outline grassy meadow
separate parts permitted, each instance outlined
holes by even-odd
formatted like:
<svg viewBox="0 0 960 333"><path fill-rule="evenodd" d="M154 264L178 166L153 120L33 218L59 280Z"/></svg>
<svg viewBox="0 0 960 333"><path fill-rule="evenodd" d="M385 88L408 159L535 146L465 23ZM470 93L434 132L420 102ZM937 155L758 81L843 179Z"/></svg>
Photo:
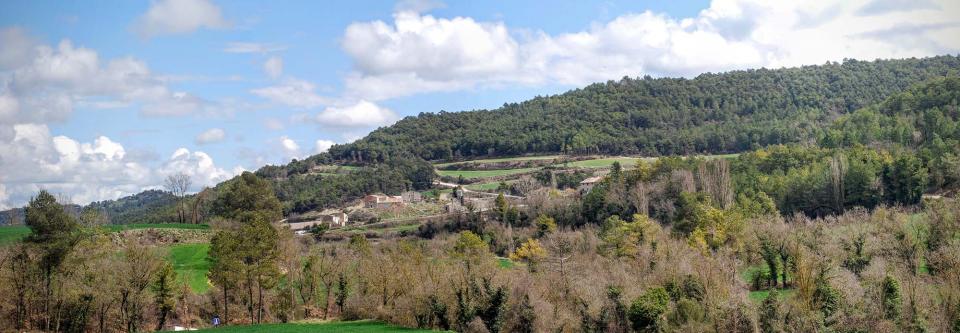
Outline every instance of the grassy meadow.
<svg viewBox="0 0 960 333"><path fill-rule="evenodd" d="M209 269L209 263L207 260L207 255L210 245L206 243L199 243L195 244L181 244L169 246L169 253L167 258L172 264L180 280L186 282L195 293L202 294L209 290L210 286L206 275Z"/></svg>

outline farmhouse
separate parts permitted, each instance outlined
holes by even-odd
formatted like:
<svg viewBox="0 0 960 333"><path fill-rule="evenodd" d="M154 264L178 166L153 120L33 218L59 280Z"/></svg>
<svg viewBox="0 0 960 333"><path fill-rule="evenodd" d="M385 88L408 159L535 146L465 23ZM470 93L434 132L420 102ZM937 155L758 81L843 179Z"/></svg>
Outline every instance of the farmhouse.
<svg viewBox="0 0 960 333"><path fill-rule="evenodd" d="M363 198L364 208L371 208L386 209L400 207L404 206L404 199L400 196L390 196L379 194L375 194L371 195L368 195Z"/></svg>
<svg viewBox="0 0 960 333"><path fill-rule="evenodd" d="M579 185L578 191L582 194L588 193L596 184L600 182L604 178L601 176L592 176L594 177L589 177L580 182Z"/></svg>
<svg viewBox="0 0 960 333"><path fill-rule="evenodd" d="M422 202L423 200L422 194L418 192L414 191L409 191L401 193L402 202L407 203L415 203Z"/></svg>
<svg viewBox="0 0 960 333"><path fill-rule="evenodd" d="M340 210L332 209L328 209L321 212L318 218L319 222L326 224L331 227L342 227L346 225L348 221L348 215Z"/></svg>

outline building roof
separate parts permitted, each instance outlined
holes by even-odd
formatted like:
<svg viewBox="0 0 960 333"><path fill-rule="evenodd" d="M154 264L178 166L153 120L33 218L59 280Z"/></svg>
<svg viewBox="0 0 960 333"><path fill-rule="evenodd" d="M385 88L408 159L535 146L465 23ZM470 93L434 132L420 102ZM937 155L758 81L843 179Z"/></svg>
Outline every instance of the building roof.
<svg viewBox="0 0 960 333"><path fill-rule="evenodd" d="M587 178L580 182L581 185L585 185L594 184L602 180L604 178L601 176L595 176Z"/></svg>

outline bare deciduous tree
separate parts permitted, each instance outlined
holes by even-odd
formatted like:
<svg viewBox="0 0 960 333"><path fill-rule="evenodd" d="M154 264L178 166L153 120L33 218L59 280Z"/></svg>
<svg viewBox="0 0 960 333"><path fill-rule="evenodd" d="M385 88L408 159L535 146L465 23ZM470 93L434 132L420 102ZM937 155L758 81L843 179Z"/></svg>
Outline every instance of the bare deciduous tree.
<svg viewBox="0 0 960 333"><path fill-rule="evenodd" d="M177 173L166 176L167 177L163 186L177 198L177 203L178 223L184 223L186 216L184 205L184 198L192 183L190 176L184 173Z"/></svg>

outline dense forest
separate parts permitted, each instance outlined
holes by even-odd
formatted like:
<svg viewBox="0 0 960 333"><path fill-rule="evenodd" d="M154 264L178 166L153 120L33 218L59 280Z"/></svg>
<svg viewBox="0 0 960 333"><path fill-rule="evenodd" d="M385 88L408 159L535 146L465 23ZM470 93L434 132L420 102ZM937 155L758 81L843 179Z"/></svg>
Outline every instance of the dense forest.
<svg viewBox="0 0 960 333"><path fill-rule="evenodd" d="M357 142L331 147L330 156L316 156L314 160L334 159L352 163L376 162L407 154L430 160L452 160L483 156L505 156L535 153L564 153L637 154L650 156L737 152L773 144L813 142L821 133L820 129L839 117L879 102L918 83L937 77L954 75L960 72L960 58L952 55L920 59L863 61L855 60L794 68L735 71L718 74L704 74L692 79L676 78L626 78L592 85L555 96L539 97L520 103L507 104L498 109L467 112L422 113L415 117L408 117L389 127L380 128Z"/></svg>

